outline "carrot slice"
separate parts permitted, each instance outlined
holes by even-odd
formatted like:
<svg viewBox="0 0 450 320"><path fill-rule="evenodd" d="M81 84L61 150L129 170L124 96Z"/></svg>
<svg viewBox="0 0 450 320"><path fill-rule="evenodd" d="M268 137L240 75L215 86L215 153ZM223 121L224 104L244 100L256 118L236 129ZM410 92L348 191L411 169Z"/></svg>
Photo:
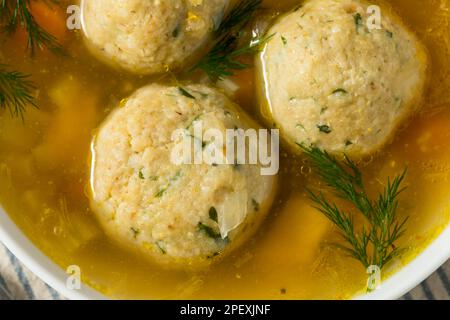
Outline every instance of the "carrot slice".
<svg viewBox="0 0 450 320"><path fill-rule="evenodd" d="M63 10L58 6L54 5L50 5L43 1L32 1L30 5L30 10L34 17L36 21L41 27L54 36L61 42L66 38L67 34L66 20L66 16Z"/></svg>
<svg viewBox="0 0 450 320"><path fill-rule="evenodd" d="M64 43L67 39L68 31L66 25L66 16L63 10L59 7L40 0L35 0L30 3L30 11L37 23L46 31L57 39L60 44ZM24 49L27 47L28 33L24 26L19 26L12 39L14 45Z"/></svg>

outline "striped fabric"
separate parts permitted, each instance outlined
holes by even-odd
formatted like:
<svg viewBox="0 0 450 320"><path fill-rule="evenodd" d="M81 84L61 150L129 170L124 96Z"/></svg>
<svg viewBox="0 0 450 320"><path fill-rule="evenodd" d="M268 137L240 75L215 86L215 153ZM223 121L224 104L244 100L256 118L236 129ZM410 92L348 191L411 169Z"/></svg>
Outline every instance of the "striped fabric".
<svg viewBox="0 0 450 320"><path fill-rule="evenodd" d="M409 293L405 295L402 299L407 300L450 300L450 260L446 264L439 269L423 283Z"/></svg>
<svg viewBox="0 0 450 320"><path fill-rule="evenodd" d="M44 283L19 262L17 258L0 243L0 300L60 300L64 298L50 287Z"/></svg>
<svg viewBox="0 0 450 320"><path fill-rule="evenodd" d="M39 279L18 261L17 258L2 245L0 243L0 300L58 300L63 299L63 297ZM404 300L424 299L431 300L437 299L450 300L450 261L419 286L403 297Z"/></svg>

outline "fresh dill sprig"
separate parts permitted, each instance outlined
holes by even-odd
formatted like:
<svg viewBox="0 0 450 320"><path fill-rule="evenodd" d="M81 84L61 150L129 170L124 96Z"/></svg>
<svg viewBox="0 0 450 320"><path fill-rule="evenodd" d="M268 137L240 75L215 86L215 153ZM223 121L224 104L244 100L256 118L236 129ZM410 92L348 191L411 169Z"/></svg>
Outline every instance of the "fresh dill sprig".
<svg viewBox="0 0 450 320"><path fill-rule="evenodd" d="M58 42L57 38L48 32L38 24L30 11L31 0L0 0L0 16L1 28L9 34L14 33L19 27L23 27L27 33L27 47L32 56L36 51L38 49L42 49L46 48L55 53L63 53L62 45ZM58 1L53 0L52 2L58 3Z"/></svg>
<svg viewBox="0 0 450 320"><path fill-rule="evenodd" d="M241 28L247 24L251 19L253 15L260 7L262 3L262 0L244 0L239 2L230 12L223 20L216 30L215 33L218 35L222 35L232 31L237 28Z"/></svg>
<svg viewBox="0 0 450 320"><path fill-rule="evenodd" d="M386 187L375 200L369 198L364 185L361 172L353 161L346 156L343 162L339 162L335 157L316 147L309 147L299 144L322 180L333 190L336 196L351 203L364 217L366 222L362 228L355 228L353 215L342 210L335 204L329 201L322 192L316 193L308 189L307 191L316 208L337 226L347 245L337 245L351 256L361 262L365 268L372 266L377 266L381 269L395 257L404 251L394 244L405 233L405 226L408 219L399 220L397 216L398 196L404 190L401 185L406 175L406 169L399 175L392 180L388 179Z"/></svg>
<svg viewBox="0 0 450 320"><path fill-rule="evenodd" d="M249 64L239 61L239 57L249 54L257 53L262 45L271 39L272 35L265 37L253 38L248 44L240 48L236 48L236 42L238 40L234 37L227 37L218 42L214 47L195 67L204 71L212 81L221 80L226 77L233 76L235 71L245 69L250 67Z"/></svg>
<svg viewBox="0 0 450 320"><path fill-rule="evenodd" d="M269 40L272 36L264 37L255 37L248 43L242 46L238 46L242 36L242 30L250 21L255 13L261 6L263 0L243 0L236 5L224 19L215 31L216 41L211 49L192 69L199 69L206 73L213 82L234 75L234 71L241 70L251 66L238 60L240 57L247 54L251 54L259 51L260 46Z"/></svg>
<svg viewBox="0 0 450 320"><path fill-rule="evenodd" d="M31 0L0 0L0 28L9 35L16 32L19 27L24 29L27 34L27 48L32 56L38 48L39 50L46 48L55 53L63 53L62 47L56 38L39 25L30 11ZM37 107L36 100L32 93L37 89L33 82L29 80L29 76L18 71L9 71L5 65L0 64L0 109L8 109L10 113L13 117L19 117L24 121L24 113L27 106ZM45 0L54 3L59 3L59 0Z"/></svg>
<svg viewBox="0 0 450 320"><path fill-rule="evenodd" d="M8 109L10 113L13 117L19 117L23 120L24 113L27 106L37 107L35 97L33 96L33 92L36 88L33 82L29 81L29 76L20 72L7 70L4 65L0 65L0 109Z"/></svg>

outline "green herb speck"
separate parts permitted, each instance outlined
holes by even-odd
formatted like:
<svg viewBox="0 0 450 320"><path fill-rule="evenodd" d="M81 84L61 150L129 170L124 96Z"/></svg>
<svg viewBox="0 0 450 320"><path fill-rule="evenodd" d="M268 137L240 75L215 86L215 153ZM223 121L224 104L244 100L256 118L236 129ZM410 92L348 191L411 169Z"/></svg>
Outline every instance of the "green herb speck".
<svg viewBox="0 0 450 320"><path fill-rule="evenodd" d="M303 5L300 5L296 6L293 10L295 13L297 11L303 7Z"/></svg>
<svg viewBox="0 0 450 320"><path fill-rule="evenodd" d="M331 93L334 94L338 94L336 93L344 94L348 94L348 93L345 89L341 88L339 88L335 90Z"/></svg>
<svg viewBox="0 0 450 320"><path fill-rule="evenodd" d="M256 213L257 212L260 210L260 205L253 197L252 202L252 204Z"/></svg>
<svg viewBox="0 0 450 320"><path fill-rule="evenodd" d="M357 31L358 30L360 26L361 27L363 23L361 14L360 13L356 13L353 17L354 17L354 21L356 26Z"/></svg>
<svg viewBox="0 0 450 320"><path fill-rule="evenodd" d="M193 100L197 99L185 89L181 87L178 87L178 89L180 93L181 94L186 97L191 99L195 99Z"/></svg>
<svg viewBox="0 0 450 320"><path fill-rule="evenodd" d="M180 32L180 27L179 25L173 30L172 35L172 37L177 38Z"/></svg>
<svg viewBox="0 0 450 320"><path fill-rule="evenodd" d="M206 225L199 221L198 226L199 231L203 232L209 237L213 239L218 240L222 239L221 235L218 233L214 231L214 229Z"/></svg>
<svg viewBox="0 0 450 320"><path fill-rule="evenodd" d="M129 229L132 231L134 239L135 237L135 240L140 233L141 232L140 229L132 227Z"/></svg>
<svg viewBox="0 0 450 320"><path fill-rule="evenodd" d="M155 195L156 198L161 198L171 186L172 186L173 182L177 181L181 176L182 175L182 171L180 170L170 179L168 184L164 187L159 190Z"/></svg>
<svg viewBox="0 0 450 320"><path fill-rule="evenodd" d="M211 207L209 211L209 218L215 222L218 223L218 215L217 211L215 207Z"/></svg>
<svg viewBox="0 0 450 320"><path fill-rule="evenodd" d="M208 255L207 258L208 259L212 259L220 255L220 253L218 252L213 253L212 255Z"/></svg>
<svg viewBox="0 0 450 320"><path fill-rule="evenodd" d="M205 149L211 142L206 141L202 141L202 149Z"/></svg>
<svg viewBox="0 0 450 320"><path fill-rule="evenodd" d="M203 115L198 115L195 117L194 118L186 128L188 130L193 126L194 122L198 121L201 117Z"/></svg>
<svg viewBox="0 0 450 320"><path fill-rule="evenodd" d="M163 255L167 253L167 252L163 246L163 242L162 241L158 241L155 243L156 245Z"/></svg>
<svg viewBox="0 0 450 320"><path fill-rule="evenodd" d="M160 198L164 195L168 188L166 187L161 189L155 194L156 199L157 198Z"/></svg>
<svg viewBox="0 0 450 320"><path fill-rule="evenodd" d="M331 126L325 125L317 125L317 129L318 128L320 132L328 134L330 134L332 131L330 127Z"/></svg>

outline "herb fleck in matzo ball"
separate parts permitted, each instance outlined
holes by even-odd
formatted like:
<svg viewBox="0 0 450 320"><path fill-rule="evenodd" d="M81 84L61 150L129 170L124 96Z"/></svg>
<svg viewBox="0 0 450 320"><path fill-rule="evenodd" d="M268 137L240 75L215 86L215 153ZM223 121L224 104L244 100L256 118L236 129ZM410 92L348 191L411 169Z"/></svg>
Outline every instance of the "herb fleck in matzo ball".
<svg viewBox="0 0 450 320"><path fill-rule="evenodd" d="M229 0L173 0L169 1L153 0L82 0L82 21L87 45L95 55L108 63L138 74L154 74L179 68L191 60L198 50L202 48L210 37L212 31L219 23L228 5Z"/></svg>
<svg viewBox="0 0 450 320"><path fill-rule="evenodd" d="M368 3L356 0L316 0L306 2L303 6L281 17L267 33L273 35L258 59L258 71L261 84L261 97L267 111L266 117L281 129L281 136L295 151L302 152L296 144L313 145L335 154L345 153L352 157L363 157L375 152L388 142L398 128L420 105L426 81L427 57L425 49L390 8L381 7L381 29L372 29L370 16L367 12Z"/></svg>
<svg viewBox="0 0 450 320"><path fill-rule="evenodd" d="M91 171L92 207L108 235L125 245L135 249L159 263L174 267L181 266L195 268L207 265L223 256L248 238L264 218L271 206L276 187L276 176L261 176L260 165L244 165L174 164L172 156L175 146L180 143L172 138L177 129L183 129L195 144L198 139L192 125L201 121L204 130L216 129L223 133L228 129L257 127L255 123L239 110L225 95L214 89L201 85L190 85L183 87L174 87L155 84L140 89L125 102L124 106L114 111L101 127L93 142L93 158ZM203 147L208 141L200 143Z"/></svg>

